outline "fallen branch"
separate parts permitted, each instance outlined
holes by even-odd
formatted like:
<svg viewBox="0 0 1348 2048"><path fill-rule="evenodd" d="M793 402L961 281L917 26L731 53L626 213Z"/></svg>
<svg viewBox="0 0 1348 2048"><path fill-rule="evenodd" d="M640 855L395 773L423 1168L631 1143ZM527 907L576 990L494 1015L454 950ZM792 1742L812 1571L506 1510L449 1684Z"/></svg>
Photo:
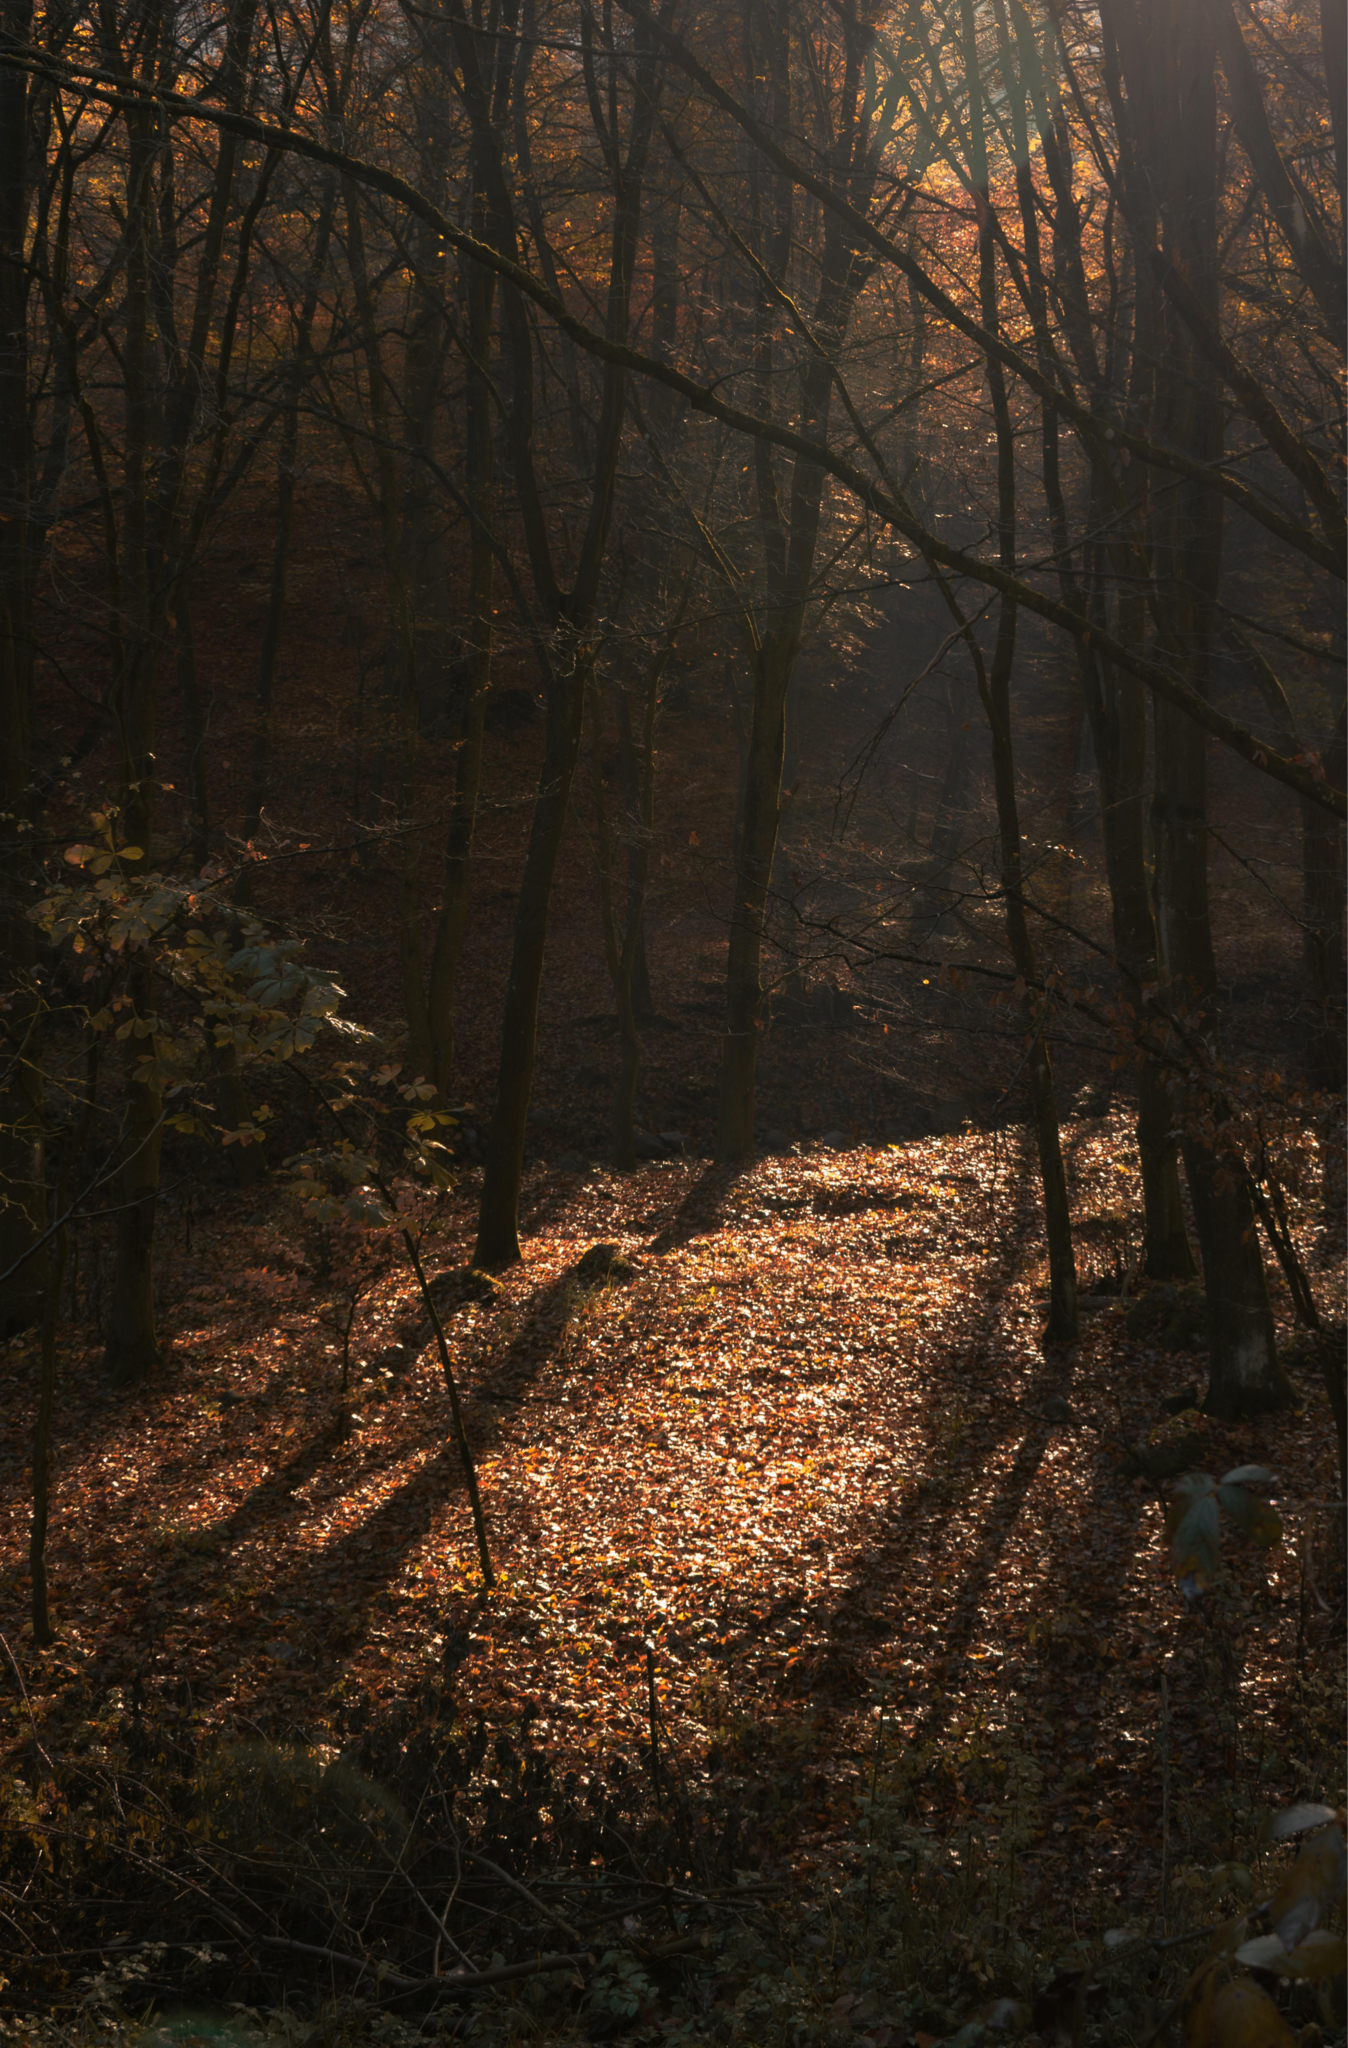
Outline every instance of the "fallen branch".
<svg viewBox="0 0 1348 2048"><path fill-rule="evenodd" d="M561 1913L550 1907L522 1882L491 1859L478 1852L464 1849L462 1853L467 1861L489 1872L524 1898L547 1919L557 1926L573 1940L578 1942L584 1939L579 1932Z"/></svg>
<svg viewBox="0 0 1348 2048"><path fill-rule="evenodd" d="M259 1938L262 1946L325 1960L356 1971L361 1975L372 1972L379 1988L390 1987L403 1996L433 1990L442 1995L468 1995L506 1982L566 1969L572 1970L595 1965L592 1951L539 1956L528 1961L477 1971L458 1971L412 1979L369 1957L354 1956L320 1945L307 1943L283 1936L267 1935Z"/></svg>

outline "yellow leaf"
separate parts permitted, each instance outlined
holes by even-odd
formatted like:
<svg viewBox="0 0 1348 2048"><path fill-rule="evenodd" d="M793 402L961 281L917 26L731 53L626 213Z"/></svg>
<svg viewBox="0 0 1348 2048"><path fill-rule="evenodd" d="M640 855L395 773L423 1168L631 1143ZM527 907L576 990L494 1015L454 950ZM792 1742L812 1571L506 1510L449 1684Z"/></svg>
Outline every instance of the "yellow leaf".
<svg viewBox="0 0 1348 2048"><path fill-rule="evenodd" d="M1273 2001L1250 1977L1242 1977L1225 1984L1212 2002L1211 2035L1212 2048L1293 2048L1295 2037Z"/></svg>
<svg viewBox="0 0 1348 2048"><path fill-rule="evenodd" d="M1343 1896L1348 1865L1343 1837L1336 1826L1324 1827L1305 1839L1295 1865L1287 1872L1272 1899L1269 1910L1271 1922L1286 1948L1292 1950L1326 1919L1335 1902Z"/></svg>
<svg viewBox="0 0 1348 2048"><path fill-rule="evenodd" d="M1211 1960L1202 1964L1191 1979L1188 1990L1196 1993L1188 2007L1184 2023L1184 2048L1210 2048L1215 1987L1215 1963Z"/></svg>

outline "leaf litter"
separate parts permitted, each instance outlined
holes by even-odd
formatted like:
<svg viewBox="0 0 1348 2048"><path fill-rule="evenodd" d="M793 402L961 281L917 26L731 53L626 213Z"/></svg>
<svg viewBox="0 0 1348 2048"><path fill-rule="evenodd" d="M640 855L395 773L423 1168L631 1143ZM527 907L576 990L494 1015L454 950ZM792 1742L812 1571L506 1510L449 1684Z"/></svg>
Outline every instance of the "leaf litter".
<svg viewBox="0 0 1348 2048"><path fill-rule="evenodd" d="M1118 1295L1088 1293L1079 1346L1043 1349L1043 1247L1029 1134L966 1132L921 1143L772 1156L737 1174L689 1160L619 1174L534 1171L525 1196L541 1226L497 1287L461 1290L447 1325L480 1471L500 1585L483 1597L438 1362L405 1274L371 1285L354 1322L355 1381L340 1408L332 1290L284 1215L244 1216L257 1195L221 1196L192 1257L179 1259L171 1359L157 1385L117 1397L98 1390L93 1345L68 1349L50 1554L59 1642L43 1653L25 1636L26 1472L32 1360L22 1339L5 1351L0 1623L24 1670L29 1701L5 1701L12 1756L33 1726L49 1741L89 1740L100 1713L157 1695L179 1702L200 1741L241 1732L338 1750L394 1703L438 1684L490 1730L531 1725L576 1766L649 1735L653 1683L663 1744L686 1781L734 1795L741 1867L816 1881L854 1858L882 1755L916 1826L989 1855L1012 1822L1028 1925L1079 1932L1153 1914L1162 1880L1164 1778L1175 1809L1219 1800L1238 1769L1270 1804L1325 1794L1298 1730L1297 1675L1332 1648L1335 1624L1308 1578L1307 1530L1333 1494L1331 1432L1315 1385L1296 1413L1233 1427L1175 1407L1175 1383L1202 1366L1129 1336ZM1183 1432L1207 1469L1271 1466L1290 1541L1270 1552L1230 1549L1248 1617L1225 1703L1171 1578L1163 1535L1168 1488L1137 1472L1136 1451ZM1130 1135L1119 1117L1066 1129L1082 1230L1138 1200ZM424 1249L433 1271L461 1271L471 1253L473 1174L442 1203Z"/></svg>

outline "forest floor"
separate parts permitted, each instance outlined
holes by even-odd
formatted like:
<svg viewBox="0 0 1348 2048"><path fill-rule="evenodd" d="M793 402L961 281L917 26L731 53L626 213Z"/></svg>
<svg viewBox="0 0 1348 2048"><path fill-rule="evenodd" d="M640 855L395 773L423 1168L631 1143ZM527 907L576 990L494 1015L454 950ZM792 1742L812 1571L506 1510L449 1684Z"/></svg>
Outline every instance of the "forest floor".
<svg viewBox="0 0 1348 2048"><path fill-rule="evenodd" d="M783 837L817 917L805 1020L770 1016L759 1058L760 1157L738 1174L709 1164L723 998L736 742L725 706L696 688L662 725L649 933L658 1018L644 1037L641 1121L683 1134L685 1154L622 1176L601 1165L616 1051L585 802L572 805L552 919L522 1206L523 1260L478 1300L450 1285L448 1339L480 1471L497 1586L484 1596L440 1365L407 1269L314 1232L274 1181L242 1190L182 1139L166 1141L157 1280L165 1367L144 1387L114 1393L100 1364L112 1245L96 1226L76 1243L61 1331L50 1560L56 1645L32 1644L27 1566L35 1343L21 1336L0 1349L0 1942L0 2037L27 2040L23 1986L53 1943L29 1910L77 1884L51 1845L80 1824L54 1780L268 1746L378 1772L415 1728L472 1729L479 1758L531 1746L584 1788L617 1770L697 1812L719 1881L809 1903L815 1932L792 1920L777 1949L783 2011L764 2019L754 1958L719 1962L697 2008L662 2007L641 2040L932 2048L999 1993L1097 1965L1105 1932L1182 1933L1221 1911L1225 1871L1257 1855L1260 1817L1298 1798L1342 1799L1343 1558L1332 1428L1320 1384L1300 1375L1296 1410L1229 1428L1199 1414L1207 1360L1130 1334L1120 1284L1137 1256L1140 1186L1127 1102L1097 1045L1054 1044L1085 1308L1077 1347L1044 1348L1044 1245L1017 1021L937 974L939 958L1006 966L994 900L978 881L991 821L971 813L963 906L901 971L856 975L826 929L830 904L912 900L928 867L931 809L949 744L945 709L914 702L893 760L870 780L845 848L832 838L847 764L891 706L904 650L886 642L867 672L811 699L811 744ZM277 708L277 776L257 900L350 990L349 1010L398 1057L394 845L378 841L378 789L365 738L334 724L332 675L365 654L371 554L363 521L335 496ZM488 1109L538 731L491 736L459 1020L460 1161L423 1246L431 1273L459 1273L470 1259ZM1218 844L1213 895L1239 1057L1296 1065L1296 929ZM1272 1468L1285 1541L1263 1553L1226 1531L1222 1590L1187 1607L1165 1557L1166 1480L1139 1472L1139 1450L1181 1469ZM237 831L249 748L256 543L243 531L220 540L201 591L201 646L209 652L217 826ZM1047 739L1030 763L1038 888L1064 923L1108 937L1107 903L1067 841L1073 767ZM1294 880L1293 827L1264 782L1218 759L1215 798L1280 887ZM61 1967L102 2028L109 1944L146 1918L124 1887ZM427 745L423 887L431 932L451 749ZM884 1916L925 1857L957 1887L916 1934ZM1342 1312L1342 1219L1301 1238L1326 1307ZM276 1084L269 1151L281 1158L308 1134ZM631 2020L619 1982L608 2004L571 2013L592 2040ZM65 792L72 837L99 791L95 764ZM1077 2022L1034 2014L1044 2048L1082 2048ZM1041 715L1063 680L1052 662L1022 685ZM185 746L169 708L163 745L183 796ZM631 1267L604 1280L584 1256L602 1243ZM185 834L165 799L162 860L174 862ZM890 1888L874 1873L883 1810ZM1275 1275L1281 1338L1293 1322Z"/></svg>
<svg viewBox="0 0 1348 2048"><path fill-rule="evenodd" d="M1029 1135L1012 1127L868 1149L797 1148L732 1174L696 1160L656 1164L629 1175L537 1165L526 1178L524 1259L482 1300L462 1300L447 1325L481 1477L498 1587L483 1595L439 1363L407 1271L389 1268L358 1304L345 1404L336 1316L350 1307L349 1269L330 1273L280 1193L219 1191L199 1206L166 1280L167 1365L155 1383L125 1394L103 1388L94 1340L65 1349L50 1554L58 1643L36 1651L26 1619L27 1465L34 1355L21 1338L0 1362L0 1622L28 1695L2 1701L10 1760L27 1740L97 1757L141 1714L210 1740L247 1737L352 1754L380 1721L430 1694L502 1732L521 1726L580 1772L612 1753L643 1754L654 1672L666 1765L735 1812L732 1867L816 1887L846 1872L879 1771L932 1841L1012 1842L1020 1925L1047 1948L1119 1926L1154 1927L1166 1887L1248 1851L1259 1813L1299 1797L1342 1797L1335 1704L1343 1613L1333 1580L1333 1437L1322 1390L1305 1382L1298 1411L1222 1427L1177 1398L1203 1385L1205 1360L1131 1339L1118 1295L1088 1294L1079 1346L1042 1346L1043 1248ZM1227 1534L1229 1585L1216 1613L1188 1610L1166 1566L1162 1485L1127 1469L1131 1450L1185 1440L1180 1463L1216 1473L1247 1462L1272 1466L1287 1539L1266 1554ZM1065 1128L1084 1278L1110 1286L1139 1200L1131 1131L1118 1113ZM436 1217L425 1249L432 1272L463 1268L471 1252L476 1169L467 1169ZM615 1246L631 1272L596 1283L576 1268L594 1244ZM1322 1278L1341 1271L1340 1244L1312 1248Z"/></svg>

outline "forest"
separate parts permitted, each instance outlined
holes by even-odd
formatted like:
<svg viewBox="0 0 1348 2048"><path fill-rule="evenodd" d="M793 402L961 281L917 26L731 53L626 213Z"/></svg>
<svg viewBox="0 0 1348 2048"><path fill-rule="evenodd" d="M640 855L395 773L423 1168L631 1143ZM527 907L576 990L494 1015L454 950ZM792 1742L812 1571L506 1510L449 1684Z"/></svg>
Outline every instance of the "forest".
<svg viewBox="0 0 1348 2048"><path fill-rule="evenodd" d="M33 2047L627 2043L656 2048L1335 2048L1346 2023L1345 982L1348 25L1342 0L455 0L0 0L0 2039Z"/></svg>

